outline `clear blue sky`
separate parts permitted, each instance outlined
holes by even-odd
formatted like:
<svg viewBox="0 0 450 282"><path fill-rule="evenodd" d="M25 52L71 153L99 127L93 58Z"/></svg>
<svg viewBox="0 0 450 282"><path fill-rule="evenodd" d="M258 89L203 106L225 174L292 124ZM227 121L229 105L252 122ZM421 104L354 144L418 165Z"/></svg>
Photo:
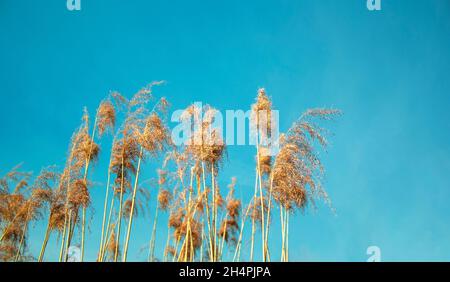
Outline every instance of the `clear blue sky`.
<svg viewBox="0 0 450 282"><path fill-rule="evenodd" d="M92 111L111 89L130 95L152 80L167 80L167 85L156 88L156 94L167 96L176 110L196 101L202 101L221 109L248 109L259 87L265 87L280 115L282 129L286 129L302 111L310 107L331 106L342 109L346 115L329 127L335 132L329 152L323 157L327 170L326 187L337 211L337 217L322 205L316 213L310 212L292 219L290 250L291 260L334 261L366 261L366 247L373 245L380 246L384 261L450 260L450 110L450 2L445 0L420 1L404 0L382 0L382 10L374 13L367 10L365 0L228 1L156 1L82 0L82 11L71 12L66 9L66 1L4 0L0 2L0 84L1 174L23 160L25 169L38 173L41 167L53 164L63 165L70 135L79 122L83 105ZM94 259L98 246L103 194L110 138L102 140L104 151L91 178L99 184L92 189L94 216L87 241L87 259ZM232 174L238 178L238 193L251 194L253 178L253 149L231 147L223 172L223 184ZM151 227L148 218L136 221L130 252L130 260L144 260L147 252L138 253L148 240ZM36 256L43 238L44 223L40 221L30 233L30 250ZM46 258L54 260L58 251L55 235L49 243ZM158 238L164 241L166 228L160 228ZM153 175L154 168L148 165L148 178Z"/></svg>

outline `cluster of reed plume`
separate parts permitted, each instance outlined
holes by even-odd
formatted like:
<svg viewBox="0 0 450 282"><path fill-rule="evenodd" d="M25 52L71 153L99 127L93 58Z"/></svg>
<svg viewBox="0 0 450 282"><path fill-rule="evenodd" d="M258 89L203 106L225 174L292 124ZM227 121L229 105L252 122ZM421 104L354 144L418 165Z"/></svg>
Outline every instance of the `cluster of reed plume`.
<svg viewBox="0 0 450 282"><path fill-rule="evenodd" d="M289 261L289 216L298 210L303 210L318 199L329 200L321 184L324 171L314 146L318 144L325 147L327 131L313 120L331 120L341 112L331 109L314 109L306 111L277 141L281 149L275 157L268 154L268 144L260 141L272 133L271 116L272 104L264 89L259 89L256 100L252 107L251 123L256 129L257 138L255 162L255 183L252 199L246 204L235 196L236 179L232 178L226 197L219 187L218 180L226 149L219 130L213 126L216 110L210 106L198 107L195 103L187 108L181 118L192 124L192 142L180 147L173 145L167 123L168 102L164 98L156 99L152 93L152 87L162 82L157 82L144 87L129 100L115 91L99 104L92 124L88 112L84 111L81 125L72 136L64 169L59 171L54 167L47 167L30 183L31 174L22 172L16 167L0 179L0 261L44 261L48 240L53 233L58 235L59 249L59 261L67 261L74 236L78 235L82 261L84 257L88 212L91 205L89 171L100 153L98 139L107 133L114 134L108 169L103 206L101 229L95 231L101 234L96 261L126 261L133 227L133 219L137 216L139 207L149 201L149 188L158 191L149 237L148 261L226 261L225 252L232 261L254 260L256 236L257 229L261 234L261 261L277 260L279 256L269 249L269 235L275 209L279 211L281 230L281 261ZM30 224L46 219L46 228L40 252L36 258L28 253L27 242ZM143 160L155 161L163 159L156 181L149 187L144 187L140 178ZM158 222L158 212L168 212L167 237L160 242L165 252L159 257L155 256L156 234ZM249 257L243 257L242 248L249 248ZM269 118L260 119L260 112L269 113ZM245 232L245 225L248 221L251 226L251 232Z"/></svg>

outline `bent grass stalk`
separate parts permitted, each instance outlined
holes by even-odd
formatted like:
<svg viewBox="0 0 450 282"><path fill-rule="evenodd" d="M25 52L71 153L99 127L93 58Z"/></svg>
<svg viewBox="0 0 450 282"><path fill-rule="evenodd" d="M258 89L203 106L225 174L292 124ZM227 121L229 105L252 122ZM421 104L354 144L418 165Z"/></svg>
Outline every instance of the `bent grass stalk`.
<svg viewBox="0 0 450 282"><path fill-rule="evenodd" d="M117 243L115 249L114 258L114 262L117 262L118 254L119 250L120 234L121 229L122 213L123 204L124 184L124 154L125 148L123 145L122 149L121 162L121 175L120 194L118 219L117 226L118 224L117 230L116 241Z"/></svg>
<svg viewBox="0 0 450 282"><path fill-rule="evenodd" d="M49 239L50 231L50 223L51 213L49 216L48 223L46 229L45 235L41 248L40 253L38 258L38 262L42 262L44 257L46 247Z"/></svg>
<svg viewBox="0 0 450 282"><path fill-rule="evenodd" d="M130 237L132 224L133 220L134 209L138 184L142 157L143 157L143 147L141 147L140 151L139 156L134 186L133 191L131 206L130 214L129 216L128 225L125 242L124 246L122 262L126 262L128 250L128 246Z"/></svg>
<svg viewBox="0 0 450 282"><path fill-rule="evenodd" d="M257 118L257 172L259 180L259 191L260 195L261 213L261 225L262 255L263 262L267 261L266 260L265 251L265 234L264 223L265 219L264 212L264 196L262 188L262 176L260 162L260 150L259 129L259 118Z"/></svg>
<svg viewBox="0 0 450 282"><path fill-rule="evenodd" d="M109 192L111 173L111 157L110 160L108 167L107 180L105 196L104 205L103 216L102 221L101 238L98 256L98 260L101 261L101 259L103 252L104 233L106 218L107 209L108 203Z"/></svg>
<svg viewBox="0 0 450 282"><path fill-rule="evenodd" d="M156 202L155 215L152 229L150 242L149 245L149 249L148 260L149 262L153 262L154 260L154 254L156 235L156 229L157 225L158 215L159 202L157 200Z"/></svg>
<svg viewBox="0 0 450 282"><path fill-rule="evenodd" d="M255 224L255 212L257 201L257 195L258 179L258 175L256 172L255 176L255 180L254 193L252 204L253 202L252 219L252 229L251 242L250 257L250 261L253 262L254 254L254 244L256 227Z"/></svg>
<svg viewBox="0 0 450 282"><path fill-rule="evenodd" d="M110 206L107 223L106 222L105 229L106 227L106 232L105 236L103 240L102 250L100 258L100 261L103 261L106 251L106 247L108 243L109 240L108 239L112 230L111 225L111 221L112 215L114 208L115 199L114 198L114 192L111 199L111 201Z"/></svg>
<svg viewBox="0 0 450 282"><path fill-rule="evenodd" d="M92 151L92 146L95 139L95 136L97 124L97 113L94 122L92 134L89 143L90 141L90 146L87 158L86 163L84 174L84 180L86 184L89 167ZM82 211L82 220L81 249L81 261L82 263L84 259L84 255L85 235L86 215L86 208L83 204Z"/></svg>
<svg viewBox="0 0 450 282"><path fill-rule="evenodd" d="M241 226L239 234L238 243L237 241L235 252L233 258L233 262L237 261L236 260L237 257L239 262L239 257L238 255L240 252L242 242L243 234L244 229L246 220L249 214L251 206L251 200L250 203L247 208L245 214L242 218L241 222Z"/></svg>

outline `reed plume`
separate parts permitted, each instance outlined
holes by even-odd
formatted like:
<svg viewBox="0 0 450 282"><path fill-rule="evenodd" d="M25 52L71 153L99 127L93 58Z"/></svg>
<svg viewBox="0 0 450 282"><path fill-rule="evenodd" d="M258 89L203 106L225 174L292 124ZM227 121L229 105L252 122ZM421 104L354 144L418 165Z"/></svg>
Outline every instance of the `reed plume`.
<svg viewBox="0 0 450 282"><path fill-rule="evenodd" d="M230 243L237 244L237 240L236 235L239 230L239 218L241 206L241 200L235 198L235 191L236 179L237 178L233 177L231 182L228 187L229 188L229 192L226 199L226 213L219 230L218 235L221 240L220 253L219 251L220 256L223 256L223 253L225 242Z"/></svg>
<svg viewBox="0 0 450 282"><path fill-rule="evenodd" d="M157 227L158 217L159 210L163 211L167 211L170 207L170 203L172 199L172 194L167 188L167 171L163 170L158 170L158 176L159 174L158 183L159 188L158 190L157 199L154 218L149 247L148 261L155 261L155 257L154 253L156 238L156 231Z"/></svg>
<svg viewBox="0 0 450 282"><path fill-rule="evenodd" d="M265 88L259 88L255 103L252 105L251 124L253 127L256 134L256 172L254 196L254 201L260 200L258 201L261 206L261 219L257 221L261 223L262 259L265 263L267 257L267 253L265 247L265 227L264 229L265 221L265 214L263 185L264 178L262 177L270 172L271 157L268 153L269 150L264 146L269 146L268 141L272 134L272 103L266 93ZM256 220L252 218L252 233L254 234L255 229L254 225ZM253 260L253 249L254 239L252 234L252 243L251 260ZM257 187L259 187L259 195L257 199Z"/></svg>
<svg viewBox="0 0 450 282"><path fill-rule="evenodd" d="M209 173L211 180L211 190L212 194L211 207L209 201L209 194L206 193L204 198L205 200L204 205L206 208L205 220L208 227L208 233L210 260L217 261L217 224L218 208L217 204L219 199L217 195L217 187L216 178L218 174L219 168L225 154L226 149L221 130L215 124L216 120L217 110L207 105L201 108L194 104L186 109L182 117L185 122L188 121L191 125L191 135L188 136L189 140L186 150L187 155L193 159L195 171L200 174L202 179L203 191L207 192L206 182L206 173ZM202 229L201 234L205 233Z"/></svg>
<svg viewBox="0 0 450 282"><path fill-rule="evenodd" d="M1 179L2 191L0 194L0 224L1 228L0 251L0 260L5 261L19 261L32 259L32 257L25 254L30 223L41 219L43 214L44 201L48 196L46 189L50 188L49 182L53 175L51 172L43 171L30 186L29 181L31 173L24 173L19 171L18 165Z"/></svg>
<svg viewBox="0 0 450 282"><path fill-rule="evenodd" d="M66 201L65 205L66 207L65 225L67 225L63 230L62 242L61 246L65 245L65 247L61 247L60 258L61 261L64 253L64 260L68 260L68 249L70 246L74 231L77 225L80 224L81 240L81 259L83 262L84 254L86 216L86 210L90 202L88 188L88 173L91 162L97 159L100 149L94 141L98 118L97 113L92 129L92 134L89 133L90 129L90 119L86 108L82 117L82 124L75 132L72 138L69 148L69 152L65 168L61 178L62 187L65 187ZM80 208L82 214L80 220L79 215Z"/></svg>
<svg viewBox="0 0 450 282"><path fill-rule="evenodd" d="M282 255L282 261L288 261L288 250L286 246L288 245L288 223L289 214L297 210L304 210L308 203L314 204L316 199L320 198L324 199L327 203L331 204L327 194L321 183L324 174L324 170L320 160L314 148L314 142L316 141L323 147L327 146L326 130L315 123L310 119L330 120L340 114L340 111L331 109L313 109L305 112L291 127L286 134L280 137L280 144L281 148L279 154L276 156L271 175L270 189L274 199L280 206L280 216L282 223L282 236L283 240Z"/></svg>
<svg viewBox="0 0 450 282"><path fill-rule="evenodd" d="M155 156L162 152L170 145L171 141L169 138L168 129L156 111L156 108L165 110L166 100L161 98L160 103L159 102L145 119L143 125L140 124L141 120L136 120L136 122L132 124L134 128L134 133L140 146L140 150L133 192L131 213L130 214L128 223L127 234L124 245L123 257L123 261L126 261L127 256L128 246L133 219L133 208L135 201L141 161L145 157L145 153Z"/></svg>

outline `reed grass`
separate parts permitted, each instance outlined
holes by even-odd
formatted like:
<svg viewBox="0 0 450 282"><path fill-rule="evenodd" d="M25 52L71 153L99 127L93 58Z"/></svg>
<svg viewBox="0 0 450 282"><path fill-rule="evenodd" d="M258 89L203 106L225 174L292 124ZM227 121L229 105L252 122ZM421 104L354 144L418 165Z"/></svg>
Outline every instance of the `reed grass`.
<svg viewBox="0 0 450 282"><path fill-rule="evenodd" d="M222 197L221 172L227 149L218 128L213 127L217 110L210 106L189 105L183 112L182 119L191 123L190 143L177 147L172 144L167 119L168 101L164 98L155 98L153 88L163 82L154 82L142 88L129 99L117 92L111 93L97 108L92 125L88 111L84 110L80 126L75 130L69 144L65 165L59 173L56 167L44 168L32 183L31 173L21 171L21 166L15 167L0 179L0 261L44 261L48 243L55 234L59 247L59 262L68 261L68 249L73 243L81 245L81 260L85 260L86 231L90 229L87 219L92 210L90 191L93 182L89 175L101 151L98 143L107 133L111 133L112 143L104 188L103 208L101 212L101 226L93 230L100 234L96 261L127 261L133 236L133 223L143 205L155 205L151 210L153 221L148 221L148 261L248 261L260 260L264 262L276 260L289 261L289 226L292 215L309 207L315 208L317 200L323 200L331 206L331 202L321 183L325 172L317 152L328 145L327 139L328 131L320 125L336 118L341 111L333 109L312 109L305 111L277 141L281 150L274 156L269 155L269 141L275 126L271 119L272 101L264 89L259 89L252 109L251 125L256 129L255 159L253 192L250 187L248 204L243 205L243 199L236 198L236 190L245 191L236 178L232 178L226 197ZM45 220L45 229L37 258L30 255L28 245L31 223ZM163 159L155 183L150 185L142 178L146 162L158 165ZM167 235L157 238L158 226L166 226ZM272 240L279 240L281 247L279 251L271 249ZM273 222L279 220L280 233L271 232ZM167 213L167 222L159 223L161 214ZM162 255L158 258L157 246L163 247ZM271 215L279 211L279 219ZM157 195L151 202L149 194ZM260 241L261 249L255 245Z"/></svg>

